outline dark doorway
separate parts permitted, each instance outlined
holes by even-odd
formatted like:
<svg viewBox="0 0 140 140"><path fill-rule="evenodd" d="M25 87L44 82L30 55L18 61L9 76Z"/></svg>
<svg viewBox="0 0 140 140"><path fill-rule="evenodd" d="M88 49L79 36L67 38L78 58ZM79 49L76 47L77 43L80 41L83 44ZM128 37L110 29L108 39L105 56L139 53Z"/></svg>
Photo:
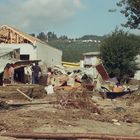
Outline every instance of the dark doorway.
<svg viewBox="0 0 140 140"><path fill-rule="evenodd" d="M20 60L29 60L30 58L30 56L28 55L22 54L24 55L20 55Z"/></svg>
<svg viewBox="0 0 140 140"><path fill-rule="evenodd" d="M4 85L3 84L3 73L4 72L0 73L0 86Z"/></svg>
<svg viewBox="0 0 140 140"><path fill-rule="evenodd" d="M14 78L16 82L19 82L24 83L25 81L24 67L20 67L22 68L15 69L15 73Z"/></svg>

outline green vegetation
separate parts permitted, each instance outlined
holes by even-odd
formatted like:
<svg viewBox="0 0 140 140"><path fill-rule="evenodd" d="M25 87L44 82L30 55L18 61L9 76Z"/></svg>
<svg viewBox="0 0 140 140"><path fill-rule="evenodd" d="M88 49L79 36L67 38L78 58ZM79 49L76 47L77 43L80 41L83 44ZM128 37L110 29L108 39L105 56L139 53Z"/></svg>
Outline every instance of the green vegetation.
<svg viewBox="0 0 140 140"><path fill-rule="evenodd" d="M102 36L92 35L85 35L80 38L78 39L81 40L101 40L102 41L105 37L106 36Z"/></svg>
<svg viewBox="0 0 140 140"><path fill-rule="evenodd" d="M116 4L120 7L122 7L121 12L127 19L127 22L124 24L123 25L124 27L128 27L132 29L140 29L140 0L121 0Z"/></svg>
<svg viewBox="0 0 140 140"><path fill-rule="evenodd" d="M100 50L100 43L104 38L104 36L88 35L86 35L82 37L78 38L74 40L75 39L70 39L66 36L65 35L58 37L57 36L54 32L49 32L46 34L43 32L42 32L38 34L37 37L38 38L45 42L46 42L50 45L60 50L62 50L63 54L62 59L64 60L62 61L75 62L79 62L83 57L83 55L82 54L87 52L98 51Z"/></svg>
<svg viewBox="0 0 140 140"><path fill-rule="evenodd" d="M121 30L115 30L112 34L107 37L101 45L101 54L103 62L108 71L110 75L116 76L120 81L123 81L134 74L137 68L137 66L135 62L136 56L138 53L139 48L140 50L140 38L139 36L131 35Z"/></svg>
<svg viewBox="0 0 140 140"><path fill-rule="evenodd" d="M99 44L92 42L87 42L85 43L80 40L73 41L71 40L57 40L49 42L49 44L56 48L57 48L63 51L63 55L62 57L63 61L74 62L78 62L81 61L79 60L83 58L82 54L88 52L95 51L99 51L100 47Z"/></svg>

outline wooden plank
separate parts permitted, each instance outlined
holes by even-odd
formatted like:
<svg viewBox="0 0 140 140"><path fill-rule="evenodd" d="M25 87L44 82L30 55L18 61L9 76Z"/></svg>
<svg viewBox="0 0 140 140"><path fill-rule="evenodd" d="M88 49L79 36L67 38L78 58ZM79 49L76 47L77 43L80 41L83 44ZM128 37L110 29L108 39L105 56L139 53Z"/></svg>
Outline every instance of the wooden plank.
<svg viewBox="0 0 140 140"><path fill-rule="evenodd" d="M17 138L36 139L60 139L58 140L63 139L79 139L77 138L84 139L96 139L100 140L98 139L103 140L140 140L140 137L138 136L124 136L104 134L88 133L43 133L32 132L28 133L4 133L0 135L4 136L8 136Z"/></svg>
<svg viewBox="0 0 140 140"><path fill-rule="evenodd" d="M24 103L9 103L7 104L13 107L27 106L37 105L46 104L53 104L57 102L58 101L48 101L44 102L38 102Z"/></svg>
<svg viewBox="0 0 140 140"><path fill-rule="evenodd" d="M16 90L29 100L32 101L33 99L28 96L20 90L18 89Z"/></svg>

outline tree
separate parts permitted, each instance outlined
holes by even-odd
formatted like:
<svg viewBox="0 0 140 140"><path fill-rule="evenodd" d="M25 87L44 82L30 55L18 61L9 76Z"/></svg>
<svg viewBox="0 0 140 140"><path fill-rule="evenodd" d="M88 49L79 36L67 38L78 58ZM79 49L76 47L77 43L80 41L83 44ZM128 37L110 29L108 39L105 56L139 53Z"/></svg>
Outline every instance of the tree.
<svg viewBox="0 0 140 140"><path fill-rule="evenodd" d="M35 37L35 34L34 33L30 33L32 34L28 34L30 35L34 37Z"/></svg>
<svg viewBox="0 0 140 140"><path fill-rule="evenodd" d="M57 35L53 32L49 32L47 33L48 39L48 41L57 40Z"/></svg>
<svg viewBox="0 0 140 140"><path fill-rule="evenodd" d="M121 30L118 31L117 28L112 34L106 37L106 38L101 45L101 56L104 64L109 74L117 77L119 81L123 81L127 79L129 77L133 76L137 68L137 65L135 61L136 57L137 54L140 47L140 37L133 35L131 35Z"/></svg>
<svg viewBox="0 0 140 140"><path fill-rule="evenodd" d="M47 38L48 40L47 35L46 36L44 32L40 32L42 33L38 33L40 34L36 37L45 42L47 42Z"/></svg>
<svg viewBox="0 0 140 140"><path fill-rule="evenodd" d="M122 7L121 13L124 14L127 19L127 22L125 24L121 24L125 27L128 27L132 29L140 29L140 0L120 0L117 4L117 6Z"/></svg>
<svg viewBox="0 0 140 140"><path fill-rule="evenodd" d="M65 35L63 35L58 38L61 40L68 40L68 37Z"/></svg>

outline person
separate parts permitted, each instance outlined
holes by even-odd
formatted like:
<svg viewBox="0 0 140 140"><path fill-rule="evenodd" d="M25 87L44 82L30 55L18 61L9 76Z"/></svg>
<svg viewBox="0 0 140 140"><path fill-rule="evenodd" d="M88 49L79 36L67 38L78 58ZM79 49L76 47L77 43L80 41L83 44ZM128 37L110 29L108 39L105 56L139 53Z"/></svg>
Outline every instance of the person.
<svg viewBox="0 0 140 140"><path fill-rule="evenodd" d="M41 73L41 69L38 64L38 62L36 62L35 65L32 66L32 83L35 84L39 84L39 73Z"/></svg>
<svg viewBox="0 0 140 140"><path fill-rule="evenodd" d="M49 66L47 73L47 85L50 85L51 84L52 74L52 70Z"/></svg>
<svg viewBox="0 0 140 140"><path fill-rule="evenodd" d="M14 64L12 63L11 62L9 70L10 72L10 76L11 84L14 84Z"/></svg>
<svg viewBox="0 0 140 140"><path fill-rule="evenodd" d="M11 82L11 73L10 68L11 66L9 62L8 65L7 63L4 69L3 78L3 85L8 84L12 83Z"/></svg>
<svg viewBox="0 0 140 140"><path fill-rule="evenodd" d="M31 65L27 65L24 69L25 75L25 83L31 84L32 82L32 69L31 71L32 67Z"/></svg>

